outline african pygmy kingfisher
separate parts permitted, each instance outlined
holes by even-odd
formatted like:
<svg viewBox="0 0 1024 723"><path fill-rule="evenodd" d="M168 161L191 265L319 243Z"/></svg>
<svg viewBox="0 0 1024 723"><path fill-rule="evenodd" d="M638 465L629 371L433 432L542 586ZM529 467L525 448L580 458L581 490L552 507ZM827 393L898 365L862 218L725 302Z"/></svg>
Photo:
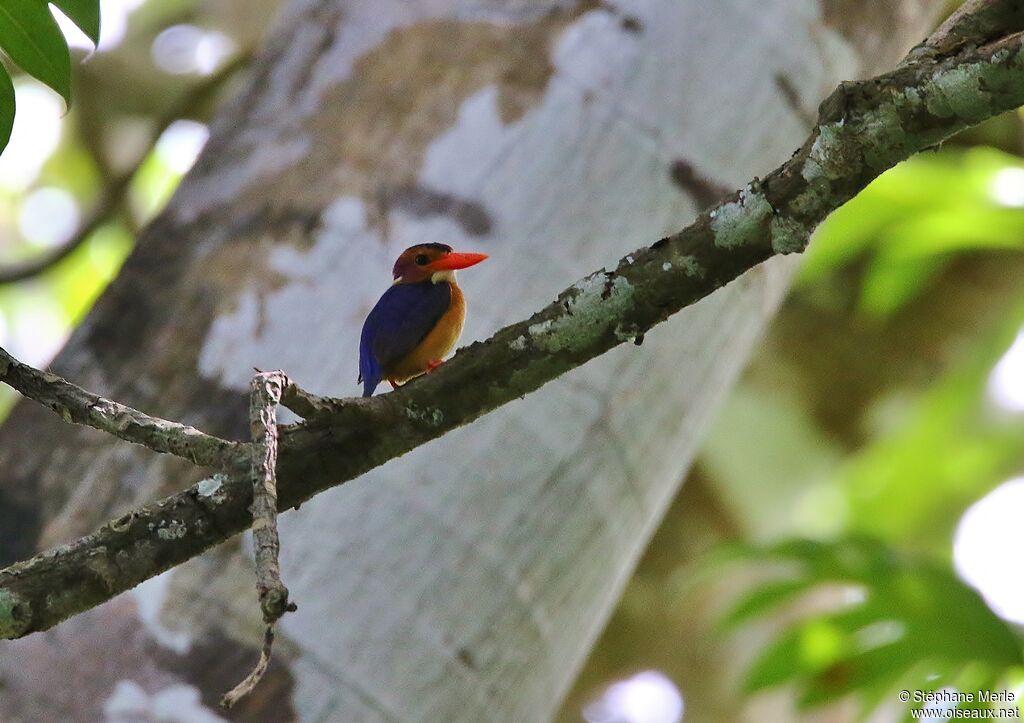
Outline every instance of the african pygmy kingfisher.
<svg viewBox="0 0 1024 723"><path fill-rule="evenodd" d="M488 255L477 253L456 253L446 244L428 243L409 247L399 257L393 267L393 284L381 297L364 322L360 344L359 380L363 385L363 397L371 396L381 381L385 380L395 387L416 376L433 371L454 348L462 332L466 311L464 296L456 282L455 272L485 260Z"/></svg>

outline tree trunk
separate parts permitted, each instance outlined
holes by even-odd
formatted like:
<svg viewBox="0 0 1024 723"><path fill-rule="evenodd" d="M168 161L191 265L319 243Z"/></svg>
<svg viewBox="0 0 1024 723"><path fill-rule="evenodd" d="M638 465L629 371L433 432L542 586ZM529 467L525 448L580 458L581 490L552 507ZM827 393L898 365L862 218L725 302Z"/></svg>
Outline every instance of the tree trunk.
<svg viewBox="0 0 1024 723"><path fill-rule="evenodd" d="M242 93L221 111L201 159L53 367L59 373L110 398L220 434L246 437L246 389L252 368L282 368L303 387L322 394L354 395L358 333L362 319L388 283L392 259L409 244L438 241L493 257L461 278L471 308L466 339L478 338L539 308L574 279L686 224L704 203L782 162L802 140L817 103L837 82L886 67L927 30L940 0L814 0L621 2L296 0L287 5ZM284 618L280 647L267 681L237 714L246 720L535 721L552 716L694 455L704 427L784 293L792 264L776 259L655 330L641 347L619 348L524 399L282 517L283 573L300 611ZM181 709L195 685L208 705L246 673L261 634L248 551L231 543L47 634L2 644L0 718L84 720L170 701ZM23 403L0 434L0 542L8 559L69 540L129 507L197 480L194 470L86 429L72 428Z"/></svg>

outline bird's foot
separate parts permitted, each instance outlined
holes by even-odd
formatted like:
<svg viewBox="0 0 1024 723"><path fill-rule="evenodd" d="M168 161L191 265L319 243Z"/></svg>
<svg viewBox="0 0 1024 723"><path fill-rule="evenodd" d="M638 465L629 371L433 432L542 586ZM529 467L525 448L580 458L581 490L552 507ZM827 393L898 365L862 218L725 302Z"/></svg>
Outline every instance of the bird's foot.
<svg viewBox="0 0 1024 723"><path fill-rule="evenodd" d="M434 360L428 362L427 367L425 373L429 374L439 367L446 363L442 360Z"/></svg>

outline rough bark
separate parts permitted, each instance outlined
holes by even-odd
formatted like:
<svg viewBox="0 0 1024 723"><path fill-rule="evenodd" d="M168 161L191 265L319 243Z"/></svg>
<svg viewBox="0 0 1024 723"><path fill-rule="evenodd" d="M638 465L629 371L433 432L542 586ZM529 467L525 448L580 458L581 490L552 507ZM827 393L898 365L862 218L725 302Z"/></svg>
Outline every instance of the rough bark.
<svg viewBox="0 0 1024 723"><path fill-rule="evenodd" d="M386 282L391 255L415 241L486 248L495 260L463 280L471 302L470 337L526 315L579 273L683 225L696 211L692 199L709 187L737 184L780 163L800 140L807 112L835 81L863 73L857 47L822 22L815 3L770 2L753 13L747 3L652 2L643 6L491 1L463 11L442 3L296 2L287 7L246 91L221 114L205 154L54 368L111 398L226 436L244 437L249 369L281 367L316 392L350 392L358 324ZM243 718L334 720L539 720L551 714L693 454L700 432L785 288L786 269L777 265L753 272L650 336L641 355L621 348L523 401L282 518L284 574L303 610L281 622L292 660L277 671L277 693L240 709ZM180 463L116 446L90 429L74 433L22 404L0 438L4 511L19 523L3 542L11 556L86 532L104 519L161 493L165 480L196 481ZM245 558L223 548L142 590L41 637L90 632L91 657L117 657L120 640L154 634L160 647L138 654L132 677L152 692L184 678L212 700L227 687L212 668L186 674L188 656L219 655L233 683L258 639L259 610L250 598ZM15 694L0 701L10 711L56 679L29 681L13 659L47 660L45 641L8 643L0 666ZM899 23L878 32L920 37L932 8L906 1ZM90 700L105 701L123 670L115 663L89 671ZM95 720L97 710L77 708L71 718ZM56 699L43 714L69 714ZM846 22L858 16L860 4L850 2Z"/></svg>
<svg viewBox="0 0 1024 723"><path fill-rule="evenodd" d="M776 254L802 251L816 225L882 171L906 156L933 146L970 124L1024 103L1024 36L1010 28L1001 40L943 58L928 58L865 81L843 84L822 106L820 120L801 149L789 161L711 208L686 229L626 255L613 271L600 270L572 285L545 309L471 346L439 371L386 396L369 399L323 398L288 384L288 405L307 419L287 430L284 439L282 508L300 504L316 494L358 476L526 394L630 339L638 346L651 328ZM175 423L158 420L91 395L56 377L8 360L2 379L70 419L199 463L222 458L226 481L206 482L131 512L67 547L0 570L0 596L7 612L0 611L0 637L17 637L45 629L202 552L250 526L261 532L260 521L243 512L254 492L246 475L236 475L238 457L249 449ZM178 528L173 540L153 541L153 529ZM256 564L260 569L262 541L256 534ZM254 439L253 462L265 456ZM231 451L210 456L206 447ZM49 594L57 587L63 591L58 601Z"/></svg>

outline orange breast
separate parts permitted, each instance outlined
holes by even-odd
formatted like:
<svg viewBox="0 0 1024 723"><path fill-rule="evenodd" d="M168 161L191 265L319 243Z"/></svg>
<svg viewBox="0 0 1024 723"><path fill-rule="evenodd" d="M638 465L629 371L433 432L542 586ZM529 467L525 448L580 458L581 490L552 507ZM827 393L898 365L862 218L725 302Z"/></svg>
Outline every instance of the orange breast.
<svg viewBox="0 0 1024 723"><path fill-rule="evenodd" d="M442 360L454 350L463 329L466 312L465 299L457 283L450 283L451 291L451 302L449 308L423 340L411 353L384 369L384 379L399 384L425 372L431 362Z"/></svg>

